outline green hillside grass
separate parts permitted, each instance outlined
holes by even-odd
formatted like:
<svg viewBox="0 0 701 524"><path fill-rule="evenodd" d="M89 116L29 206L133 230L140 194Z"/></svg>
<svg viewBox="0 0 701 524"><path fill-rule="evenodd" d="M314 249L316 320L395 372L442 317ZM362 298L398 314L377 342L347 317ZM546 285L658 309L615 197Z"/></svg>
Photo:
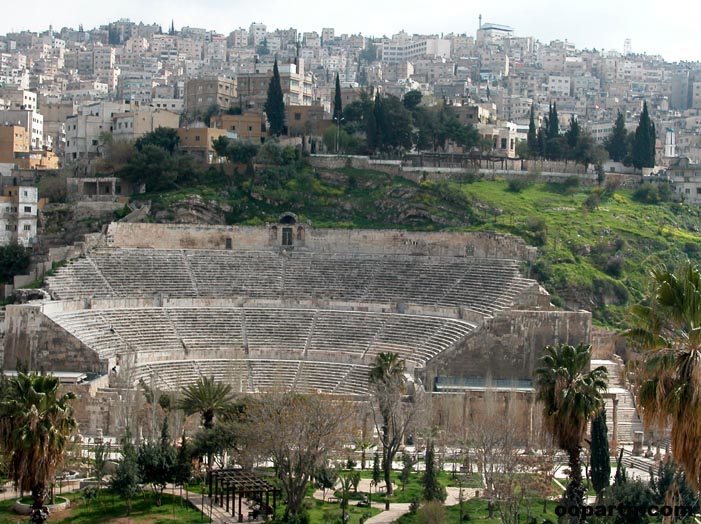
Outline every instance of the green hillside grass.
<svg viewBox="0 0 701 524"><path fill-rule="evenodd" d="M230 224L258 224L276 220L280 213L293 210L304 221L309 220L317 227L372 228L397 228L414 230L493 231L514 234L540 249L537 263L524 269L531 277L538 279L551 294L554 304L571 309L592 310L596 324L619 326L624 322L627 305L643 297L649 282L647 272L654 265L664 263L673 266L688 257L693 260L701 254L701 215L696 208L676 203L645 204L635 201L631 190L581 187L572 179L560 184L527 181L518 186L504 181L484 181L468 175L457 181L416 183L381 173L351 169L315 170L306 165L295 173L268 170L249 177L223 178L204 185L158 195L140 195L154 202L153 216L161 216L180 201L197 194L212 207L221 206L223 220ZM598 196L598 208L589 202Z"/></svg>

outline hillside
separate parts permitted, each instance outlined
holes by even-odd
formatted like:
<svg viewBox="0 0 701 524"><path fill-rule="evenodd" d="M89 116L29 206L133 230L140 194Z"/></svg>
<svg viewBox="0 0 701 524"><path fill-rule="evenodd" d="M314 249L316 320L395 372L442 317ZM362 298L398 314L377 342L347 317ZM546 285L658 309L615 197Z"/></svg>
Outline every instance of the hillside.
<svg viewBox="0 0 701 524"><path fill-rule="evenodd" d="M562 184L527 182L516 184L503 181L485 181L469 174L457 181L415 183L376 172L345 169L334 171L315 171L307 167L296 173L281 177L272 172L226 180L172 192L139 196L153 202L152 219L159 222L199 220L203 222L257 224L275 220L282 211L292 211L319 227L398 228L428 230L485 230L511 233L540 248L539 260L526 270L547 288L557 305L571 309L591 309L598 324L620 326L629 303L642 297L648 284L647 269L658 263L674 264L701 254L701 213L696 208L674 203L645 204L635 201L630 190L580 187L573 178Z"/></svg>

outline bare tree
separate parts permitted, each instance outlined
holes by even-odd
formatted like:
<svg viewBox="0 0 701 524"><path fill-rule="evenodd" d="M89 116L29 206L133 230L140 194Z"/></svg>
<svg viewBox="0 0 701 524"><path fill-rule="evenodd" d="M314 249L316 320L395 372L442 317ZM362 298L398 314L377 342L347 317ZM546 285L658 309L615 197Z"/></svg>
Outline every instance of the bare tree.
<svg viewBox="0 0 701 524"><path fill-rule="evenodd" d="M413 403L413 399L407 396L407 383L405 362L395 353L379 353L376 358L375 366L370 371L370 383L372 396L371 403L374 421L382 444L382 466L384 473L387 495L393 495L393 488L391 480L392 462L404 440L416 411Z"/></svg>
<svg viewBox="0 0 701 524"><path fill-rule="evenodd" d="M352 438L354 415L352 405L347 402L319 395L302 395L291 393L268 393L252 400L247 412L246 439L248 447L257 450L259 457L273 460L287 501L285 519L300 513L307 485L315 471L325 464L331 454Z"/></svg>

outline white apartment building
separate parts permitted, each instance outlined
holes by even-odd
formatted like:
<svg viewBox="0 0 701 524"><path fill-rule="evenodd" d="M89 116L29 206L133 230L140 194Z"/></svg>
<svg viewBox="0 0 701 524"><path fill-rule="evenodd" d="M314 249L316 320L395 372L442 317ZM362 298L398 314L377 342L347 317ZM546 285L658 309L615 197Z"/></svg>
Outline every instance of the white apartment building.
<svg viewBox="0 0 701 524"><path fill-rule="evenodd" d="M237 48L244 48L248 46L249 35L247 30L242 28L232 31L229 35L228 42L230 47Z"/></svg>
<svg viewBox="0 0 701 524"><path fill-rule="evenodd" d="M132 105L104 101L85 105L78 109L80 113L66 117L66 137L65 158L67 162L75 161L85 157L95 157L100 154L101 140L102 133L111 133L113 129L113 120L116 115L128 111Z"/></svg>
<svg viewBox="0 0 701 524"><path fill-rule="evenodd" d="M560 76L552 75L548 77L547 91L550 96L556 96L569 97L571 92L571 80L569 76Z"/></svg>
<svg viewBox="0 0 701 524"><path fill-rule="evenodd" d="M38 191L36 187L18 186L3 187L3 193L0 197L0 245L5 245L15 242L27 247L35 243L37 239Z"/></svg>
<svg viewBox="0 0 701 524"><path fill-rule="evenodd" d="M251 46L259 46L264 39L266 38L267 34L267 28L266 24L253 22L249 27L248 44Z"/></svg>

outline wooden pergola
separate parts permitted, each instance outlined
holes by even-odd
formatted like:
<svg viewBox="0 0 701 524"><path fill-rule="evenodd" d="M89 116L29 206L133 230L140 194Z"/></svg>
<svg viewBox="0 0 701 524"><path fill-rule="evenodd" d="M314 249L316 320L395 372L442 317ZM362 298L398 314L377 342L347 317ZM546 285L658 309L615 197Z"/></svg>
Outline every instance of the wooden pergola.
<svg viewBox="0 0 701 524"><path fill-rule="evenodd" d="M243 498L250 499L260 504L260 513L267 515L274 515L276 508L277 496L281 491L265 480L241 469L230 468L212 471L208 479L209 489L209 497L214 496L214 503L223 508L233 516L238 515L238 521L243 523ZM256 517L254 509L248 516L252 519ZM236 511L236 498L238 494L238 511ZM270 499L272 493L272 506Z"/></svg>

